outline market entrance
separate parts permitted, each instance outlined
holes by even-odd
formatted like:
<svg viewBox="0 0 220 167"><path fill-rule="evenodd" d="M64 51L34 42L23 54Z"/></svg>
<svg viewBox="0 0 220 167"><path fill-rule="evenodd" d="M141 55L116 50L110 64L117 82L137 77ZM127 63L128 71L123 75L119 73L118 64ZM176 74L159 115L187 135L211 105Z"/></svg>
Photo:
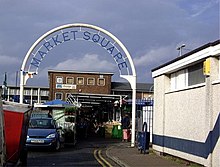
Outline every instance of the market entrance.
<svg viewBox="0 0 220 167"><path fill-rule="evenodd" d="M23 61L20 73L20 103L23 103L24 86L25 86L28 79L33 77L38 74L38 69L41 63L50 51L57 46L67 42L81 40L88 41L98 45L107 51L114 60L118 68L121 77L125 79L130 83L132 90L132 129L131 146L134 147L135 143L135 114L136 108L135 104L136 98L136 73L133 61L127 49L114 35L107 31L99 27L93 25L77 23L78 24L69 24L54 28L43 35L33 44L27 53Z"/></svg>
<svg viewBox="0 0 220 167"><path fill-rule="evenodd" d="M98 94L100 95L94 94L78 93L76 94L71 94L71 95L67 100L67 102L69 102L73 104L79 105L83 112L89 117L95 116L95 120L96 118L98 122L105 122L113 120L119 121L121 119L119 113L115 111L117 110L119 106L114 104L117 102L123 97L120 95L114 95Z"/></svg>
<svg viewBox="0 0 220 167"><path fill-rule="evenodd" d="M119 122L121 118L121 114L118 110L118 106L114 105L116 101L120 101L121 97L121 95L116 95L88 94L84 93L78 94L79 93L75 94L71 94L71 96L67 101L75 101L77 105L81 107L77 109L77 132L79 139L84 139L90 137L104 137L109 138L114 137L112 133L113 125L114 125ZM72 100L71 99L72 96Z"/></svg>

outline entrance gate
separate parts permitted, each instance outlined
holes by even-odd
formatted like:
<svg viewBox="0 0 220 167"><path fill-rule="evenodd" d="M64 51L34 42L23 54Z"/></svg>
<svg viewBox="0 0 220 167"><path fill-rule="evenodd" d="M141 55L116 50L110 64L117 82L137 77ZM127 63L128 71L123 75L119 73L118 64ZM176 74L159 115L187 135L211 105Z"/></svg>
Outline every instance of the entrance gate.
<svg viewBox="0 0 220 167"><path fill-rule="evenodd" d="M47 54L53 49L57 46L64 43L72 41L82 40L91 42L97 44L108 52L114 60L118 68L121 77L125 79L130 83L132 90L132 129L131 146L134 147L135 139L135 116L136 108L135 103L136 105L136 73L133 61L127 49L114 35L107 31L99 27L93 25L87 24L77 23L75 24L69 24L54 28L43 35L34 43L28 51L24 59L21 67L20 76L20 103L23 103L24 86L25 86L28 79L33 77L38 74L38 69L41 63Z"/></svg>
<svg viewBox="0 0 220 167"><path fill-rule="evenodd" d="M136 130L137 132L141 132L143 127L144 122L148 123L147 124L147 129L146 131L150 133L150 140L148 141L152 142L152 136L153 132L152 134L153 128L153 98L149 98L147 99L143 99L137 100L137 104L136 109L137 107L136 121L137 127L136 125Z"/></svg>

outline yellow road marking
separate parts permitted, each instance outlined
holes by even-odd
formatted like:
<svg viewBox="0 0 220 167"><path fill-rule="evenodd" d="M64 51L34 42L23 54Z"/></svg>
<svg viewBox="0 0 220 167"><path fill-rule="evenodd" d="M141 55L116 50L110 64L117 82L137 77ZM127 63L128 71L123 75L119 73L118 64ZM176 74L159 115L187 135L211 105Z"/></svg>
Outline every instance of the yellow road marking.
<svg viewBox="0 0 220 167"><path fill-rule="evenodd" d="M99 150L98 154L101 159L110 167L112 167L112 166L108 161L103 158L101 154L101 150Z"/></svg>
<svg viewBox="0 0 220 167"><path fill-rule="evenodd" d="M96 160L104 167L106 167L104 163L97 157L96 152L97 154L97 149L95 149L93 153Z"/></svg>

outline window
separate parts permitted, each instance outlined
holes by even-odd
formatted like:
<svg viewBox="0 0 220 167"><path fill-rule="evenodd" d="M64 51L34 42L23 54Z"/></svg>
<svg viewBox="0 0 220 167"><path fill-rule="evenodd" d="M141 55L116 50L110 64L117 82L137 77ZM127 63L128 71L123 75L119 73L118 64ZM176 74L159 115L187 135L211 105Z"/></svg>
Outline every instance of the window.
<svg viewBox="0 0 220 167"><path fill-rule="evenodd" d="M98 78L98 85L100 86L104 86L105 84L105 79L103 78Z"/></svg>
<svg viewBox="0 0 220 167"><path fill-rule="evenodd" d="M33 95L36 96L38 95L38 90L34 89L36 90L33 90Z"/></svg>
<svg viewBox="0 0 220 167"><path fill-rule="evenodd" d="M185 70L181 70L177 72L171 74L171 88L172 90L176 89L180 89L186 87L187 85L187 74L186 76L187 71L186 68Z"/></svg>
<svg viewBox="0 0 220 167"><path fill-rule="evenodd" d="M67 77L66 80L66 84L73 84L74 82L74 78L72 77Z"/></svg>
<svg viewBox="0 0 220 167"><path fill-rule="evenodd" d="M58 77L60 76L56 77L56 83L63 83L63 77Z"/></svg>
<svg viewBox="0 0 220 167"><path fill-rule="evenodd" d="M71 93L66 93L65 101L66 99L66 102L69 97L70 97Z"/></svg>
<svg viewBox="0 0 220 167"><path fill-rule="evenodd" d="M55 99L59 99L62 100L62 98L63 94L59 92L55 93Z"/></svg>
<svg viewBox="0 0 220 167"><path fill-rule="evenodd" d="M48 96L49 95L49 91L45 90L40 90L40 95L43 96Z"/></svg>
<svg viewBox="0 0 220 167"><path fill-rule="evenodd" d="M199 63L194 65L193 65L187 68L176 72L171 74L170 76L170 80L171 90L183 89L184 88L194 85L202 83L206 82L205 81L205 76L203 74L203 63Z"/></svg>
<svg viewBox="0 0 220 167"><path fill-rule="evenodd" d="M18 88L16 91L16 95L20 95L20 90Z"/></svg>
<svg viewBox="0 0 220 167"><path fill-rule="evenodd" d="M199 63L199 64L194 65L188 68L188 86L194 85L198 84L206 82L205 81L205 76L203 74L203 63Z"/></svg>
<svg viewBox="0 0 220 167"><path fill-rule="evenodd" d="M15 95L16 90L14 89L9 89L9 94L11 95Z"/></svg>
<svg viewBox="0 0 220 167"><path fill-rule="evenodd" d="M87 85L95 85L95 79L93 78L88 78L87 81Z"/></svg>
<svg viewBox="0 0 220 167"><path fill-rule="evenodd" d="M24 95L31 95L31 90L29 89L25 89L24 91Z"/></svg>
<svg viewBox="0 0 220 167"><path fill-rule="evenodd" d="M78 77L77 80L77 84L80 85L84 85L84 78L80 77Z"/></svg>

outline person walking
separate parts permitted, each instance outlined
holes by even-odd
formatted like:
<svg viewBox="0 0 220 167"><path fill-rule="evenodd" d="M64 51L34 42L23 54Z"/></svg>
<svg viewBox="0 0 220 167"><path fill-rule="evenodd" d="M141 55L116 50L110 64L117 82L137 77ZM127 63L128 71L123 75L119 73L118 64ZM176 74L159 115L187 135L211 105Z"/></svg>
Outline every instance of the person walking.
<svg viewBox="0 0 220 167"><path fill-rule="evenodd" d="M130 119L128 115L129 114L125 114L125 115L122 120L121 122L123 131L123 141L127 141L130 140Z"/></svg>

